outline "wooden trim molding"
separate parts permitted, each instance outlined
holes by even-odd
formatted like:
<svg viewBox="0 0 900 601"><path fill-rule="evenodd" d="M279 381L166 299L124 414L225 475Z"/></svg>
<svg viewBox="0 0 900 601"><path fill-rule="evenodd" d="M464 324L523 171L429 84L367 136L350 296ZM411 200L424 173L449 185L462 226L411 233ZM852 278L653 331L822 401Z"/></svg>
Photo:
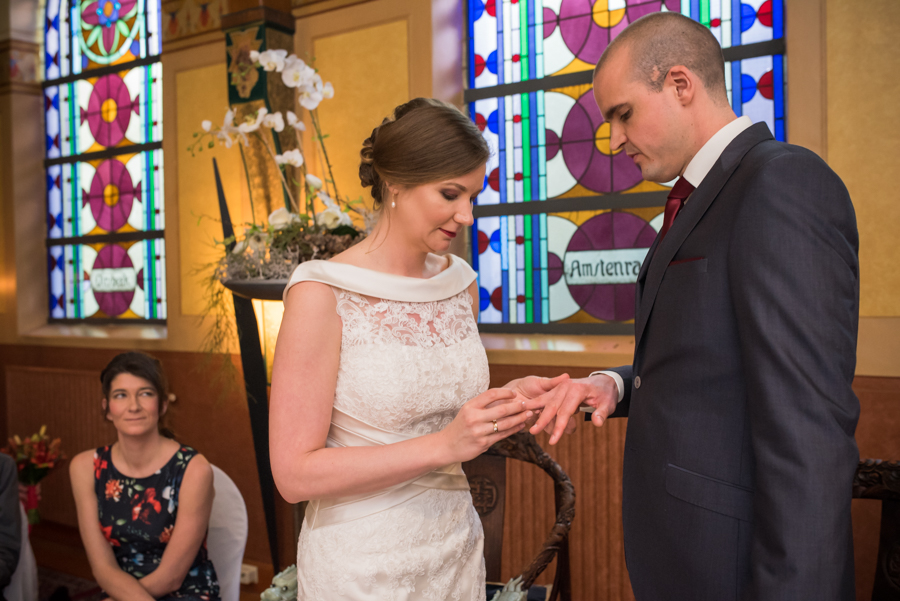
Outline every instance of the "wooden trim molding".
<svg viewBox="0 0 900 601"><path fill-rule="evenodd" d="M785 3L786 16L787 108L787 141L811 149L827 162L827 65L826 42L826 0L792 0Z"/></svg>

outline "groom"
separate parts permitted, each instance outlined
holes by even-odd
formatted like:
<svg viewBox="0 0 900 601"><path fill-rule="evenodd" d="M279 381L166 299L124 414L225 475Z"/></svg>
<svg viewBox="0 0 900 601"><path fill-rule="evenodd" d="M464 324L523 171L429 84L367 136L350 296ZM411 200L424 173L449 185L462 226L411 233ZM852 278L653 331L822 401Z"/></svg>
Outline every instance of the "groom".
<svg viewBox="0 0 900 601"><path fill-rule="evenodd" d="M594 76L594 97L611 129L611 147L631 155L647 181L676 181L666 205L664 223L644 262L637 284L634 364L563 383L528 403L542 413L531 431L552 430L551 445L575 425L572 419L583 403L594 409L592 420L597 427L608 417L629 416L624 460L623 511L626 562L638 601L813 601L850 600L855 598L851 524L851 485L859 457L854 437L860 407L851 387L855 365L858 315L858 241L854 211L846 189L834 172L812 152L774 140L766 125L735 117L727 101L722 53L713 35L702 25L675 13L655 13L636 21L620 34L601 57Z"/></svg>

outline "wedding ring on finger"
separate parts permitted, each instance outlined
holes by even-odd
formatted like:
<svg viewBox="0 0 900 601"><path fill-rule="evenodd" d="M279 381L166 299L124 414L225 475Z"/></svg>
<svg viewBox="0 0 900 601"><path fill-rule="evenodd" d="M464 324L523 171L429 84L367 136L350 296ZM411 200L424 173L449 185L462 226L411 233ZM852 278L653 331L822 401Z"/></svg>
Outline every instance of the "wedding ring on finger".
<svg viewBox="0 0 900 601"><path fill-rule="evenodd" d="M498 433L499 431L497 420L492 420L493 426L493 431L494 433Z"/></svg>

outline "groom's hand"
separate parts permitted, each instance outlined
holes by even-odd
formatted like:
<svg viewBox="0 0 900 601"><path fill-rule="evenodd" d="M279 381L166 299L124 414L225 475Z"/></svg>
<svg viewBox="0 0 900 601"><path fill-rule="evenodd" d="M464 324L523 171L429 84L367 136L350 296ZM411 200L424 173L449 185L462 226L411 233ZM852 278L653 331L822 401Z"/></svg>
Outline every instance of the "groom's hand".
<svg viewBox="0 0 900 601"><path fill-rule="evenodd" d="M619 395L615 380L607 375L599 374L586 378L562 381L551 390L538 397L526 402L526 409L540 412L540 416L530 430L533 435L553 424L549 443L555 445L569 428L569 424L574 422L573 417L583 404L595 408L591 419L595 426L601 426L608 416L615 411Z"/></svg>
<svg viewBox="0 0 900 601"><path fill-rule="evenodd" d="M529 376L511 381L502 387L515 391L517 396L516 401L527 402L537 398L552 390L560 384L569 380L568 374L562 374L554 378L541 377L535 376ZM525 422L529 427L535 423L539 411L535 411L535 416Z"/></svg>

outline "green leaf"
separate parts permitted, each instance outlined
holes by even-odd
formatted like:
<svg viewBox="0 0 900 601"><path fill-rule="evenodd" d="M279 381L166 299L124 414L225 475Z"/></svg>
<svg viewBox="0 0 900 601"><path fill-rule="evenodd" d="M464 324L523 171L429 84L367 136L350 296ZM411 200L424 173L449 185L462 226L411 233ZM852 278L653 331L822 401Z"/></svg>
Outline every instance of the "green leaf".
<svg viewBox="0 0 900 601"><path fill-rule="evenodd" d="M341 225L331 231L332 234L337 235L348 235L354 238L360 235L360 232L351 226L345 225Z"/></svg>
<svg viewBox="0 0 900 601"><path fill-rule="evenodd" d="M127 520L125 519L120 519L115 522L117 524L115 525L121 526L127 523Z"/></svg>
<svg viewBox="0 0 900 601"><path fill-rule="evenodd" d="M213 148L214 146L214 141L210 140L208 144L208 148Z"/></svg>
<svg viewBox="0 0 900 601"><path fill-rule="evenodd" d="M199 136L199 132L194 132L193 135L194 139L195 138Z"/></svg>
<svg viewBox="0 0 900 601"><path fill-rule="evenodd" d="M134 490L139 491L144 491L145 489L146 488L141 485L137 484L134 485Z"/></svg>

